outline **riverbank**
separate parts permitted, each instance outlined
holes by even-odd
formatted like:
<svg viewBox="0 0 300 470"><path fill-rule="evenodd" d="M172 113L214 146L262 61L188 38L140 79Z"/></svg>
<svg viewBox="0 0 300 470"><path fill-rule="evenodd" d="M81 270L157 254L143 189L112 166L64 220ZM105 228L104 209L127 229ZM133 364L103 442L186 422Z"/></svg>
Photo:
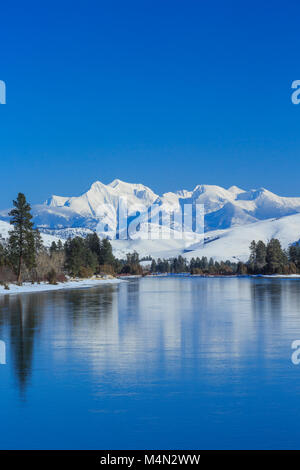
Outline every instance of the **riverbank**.
<svg viewBox="0 0 300 470"><path fill-rule="evenodd" d="M95 279L73 279L63 283L59 283L55 285L52 285L45 282L38 284L25 283L21 286L14 284L9 284L9 290L5 289L0 284L0 295L7 295L14 294L29 293L51 291L66 289L74 289L89 288L109 284L118 284L124 281L114 278L109 279L97 278Z"/></svg>
<svg viewBox="0 0 300 470"><path fill-rule="evenodd" d="M161 273L157 274L149 274L145 277L155 277L153 278L162 277L180 277L203 278L222 278L226 279L231 278L260 278L277 279L281 278L292 279L300 279L300 274L290 274L286 275L284 274L274 274L270 275L258 274L226 274L228 275L222 274L201 274L179 273Z"/></svg>

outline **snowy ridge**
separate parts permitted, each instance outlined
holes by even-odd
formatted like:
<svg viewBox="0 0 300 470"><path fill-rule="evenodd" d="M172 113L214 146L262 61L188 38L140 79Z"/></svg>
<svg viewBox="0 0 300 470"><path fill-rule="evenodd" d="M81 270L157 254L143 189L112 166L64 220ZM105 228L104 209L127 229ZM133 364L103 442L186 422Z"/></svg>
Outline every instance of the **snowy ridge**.
<svg viewBox="0 0 300 470"><path fill-rule="evenodd" d="M246 190L233 186L227 189L214 185L198 185L192 190L180 190L176 192L167 192L161 195L156 194L148 187L141 184L130 184L117 179L106 185L98 181L94 182L88 191L77 197L65 197L53 195L42 204L33 206L34 222L42 231L49 230L59 230L69 228L75 229L82 228L94 230L100 220L104 219L105 205L111 205L111 213L106 215L109 229L114 229L114 220L120 197L126 197L129 209L129 215L134 217L141 206L148 207L154 204L159 204L162 211L179 210L186 203L204 204L205 210L205 230L208 231L236 226L276 217L282 217L300 212L300 197L281 197L263 188L246 191ZM7 211L1 211L0 219L8 221Z"/></svg>
<svg viewBox="0 0 300 470"><path fill-rule="evenodd" d="M169 192L159 195L143 184L132 184L116 179L107 185L99 181L94 182L87 192L77 197L52 196L42 204L33 206L34 223L43 234L44 241L48 246L55 237L65 239L76 236L85 236L95 230L100 221L106 225L109 232L116 230L116 216L120 197L126 197L131 219L135 219L142 207L149 207L154 204L158 204L163 214L181 211L184 204L204 204L205 214L205 245L200 248L199 237L193 240L144 240L138 236L133 240L113 240L113 247L116 254L123 257L127 252L135 249L142 255L151 255L155 257L175 256L182 254L189 258L193 256L211 256L217 259L248 259L248 247L252 239L266 241L273 237L279 238L284 247L300 239L300 197L281 197L264 188L245 190L233 185L228 189L213 185L198 185L191 191L185 189L175 192ZM0 212L0 232L6 238L9 228L7 210ZM142 216L140 218L142 234L145 224ZM162 231L168 230L163 224ZM172 229L176 230L175 224Z"/></svg>

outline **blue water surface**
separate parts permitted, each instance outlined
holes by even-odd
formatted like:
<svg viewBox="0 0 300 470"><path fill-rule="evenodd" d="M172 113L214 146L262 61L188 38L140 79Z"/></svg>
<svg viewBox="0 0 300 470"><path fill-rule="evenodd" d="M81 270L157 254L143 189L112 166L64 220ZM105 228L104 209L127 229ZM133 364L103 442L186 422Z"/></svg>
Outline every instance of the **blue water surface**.
<svg viewBox="0 0 300 470"><path fill-rule="evenodd" d="M6 343L6 365L0 365L0 449L247 449L300 448L299 412L300 392L300 367L291 362L291 342L300 338L300 281L289 279L166 277L135 279L116 285L106 285L95 288L0 296L0 339Z"/></svg>

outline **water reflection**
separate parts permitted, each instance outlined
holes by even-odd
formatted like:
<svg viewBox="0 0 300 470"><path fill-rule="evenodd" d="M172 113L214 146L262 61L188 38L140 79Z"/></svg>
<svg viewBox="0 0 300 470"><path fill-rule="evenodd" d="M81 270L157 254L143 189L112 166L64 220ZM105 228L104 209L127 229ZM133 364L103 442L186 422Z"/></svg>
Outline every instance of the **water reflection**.
<svg viewBox="0 0 300 470"><path fill-rule="evenodd" d="M158 436L162 425L159 419L172 404L171 420L178 436L183 428L185 433L202 425L208 429L208 416L217 423L228 409L233 417L235 399L239 404L247 397L255 397L267 390L285 384L284 393L293 388L300 391L300 383L293 368L292 387L290 381L290 343L300 337L300 295L299 282L295 280L175 278L138 279L112 286L107 285L97 288L0 297L0 338L7 342L8 358L1 380L0 399L9 396L8 410L16 408L16 400L10 394L14 388L6 371L12 371L22 398L26 397L25 406L38 416L45 411L37 397L43 396L48 406L49 396L55 397L52 413L56 416L56 407L61 406L61 414L67 407L70 421L64 422L68 435L72 436L71 414L73 409L80 413L86 429L91 426L90 410L101 414L93 421L95 429L110 426L101 413L106 413L113 423L115 413L128 412L127 419L135 423L135 439L147 431L152 436ZM282 395L280 399L288 403L292 402L292 396ZM253 403L245 403L245 416ZM146 428L140 418L149 420ZM15 415L16 425L23 426ZM133 405L132 398L139 399ZM91 443L91 434L86 431Z"/></svg>
<svg viewBox="0 0 300 470"><path fill-rule="evenodd" d="M38 332L39 326L43 320L44 297L37 295L28 295L22 296L19 295L15 296L5 296L1 301L0 315L1 333L3 332L4 325L7 325L9 341L10 358L13 370L17 379L21 394L23 395L28 381L30 378L34 352L34 346L35 338Z"/></svg>
<svg viewBox="0 0 300 470"><path fill-rule="evenodd" d="M183 279L173 278L136 280L124 283L119 287L107 286L97 289L60 291L38 294L4 296L0 298L0 338L7 329L12 368L18 380L20 390L23 394L30 377L34 356L40 352L34 349L35 340L45 328L51 351L57 360L66 361L66 350L79 360L84 359L86 366L93 369L99 374L112 368L132 371L146 367L149 372L159 363L167 371L189 367L188 361L195 361L193 368L202 370L222 366L227 355L237 360L246 353L248 347L262 349L261 353L268 355L268 344L272 339L272 333L280 331L281 317L288 312L291 320L299 310L300 298L298 283L293 281L246 280L240 279ZM274 324L270 332L270 321Z"/></svg>

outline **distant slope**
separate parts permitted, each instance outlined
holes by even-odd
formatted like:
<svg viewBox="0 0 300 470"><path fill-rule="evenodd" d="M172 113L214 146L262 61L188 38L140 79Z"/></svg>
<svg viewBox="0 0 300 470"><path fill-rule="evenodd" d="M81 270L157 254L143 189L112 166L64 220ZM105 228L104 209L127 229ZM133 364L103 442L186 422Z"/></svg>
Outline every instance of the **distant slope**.
<svg viewBox="0 0 300 470"><path fill-rule="evenodd" d="M271 238L278 238L284 249L300 239L300 214L296 214L276 219L270 219L238 227L233 227L226 230L220 230L206 234L206 242L203 247L198 248L196 244L190 246L191 251L186 255L189 259L194 256L203 256L212 257L217 260L225 259L247 261L249 257L249 245L252 240L262 240L267 243Z"/></svg>
<svg viewBox="0 0 300 470"><path fill-rule="evenodd" d="M191 244L183 240L155 240L113 241L113 246L116 253L122 258L129 250L135 250L142 256L150 255L156 258L166 258L174 256L183 255L188 259L205 256L208 258L212 257L216 260L247 261L249 257L249 246L252 240L262 240L266 242L272 238L277 238L281 241L283 248L287 248L291 244L300 239L300 214L296 214L278 219L270 219L242 226L221 230L211 231L205 234L205 240L204 245L199 243Z"/></svg>
<svg viewBox="0 0 300 470"><path fill-rule="evenodd" d="M9 234L9 231L12 230L12 226L8 223L0 220L0 240L2 236L4 239L8 238ZM46 247L50 247L50 246L53 241L58 242L59 238L52 235L50 235L42 233L41 235L43 240L43 242Z"/></svg>

